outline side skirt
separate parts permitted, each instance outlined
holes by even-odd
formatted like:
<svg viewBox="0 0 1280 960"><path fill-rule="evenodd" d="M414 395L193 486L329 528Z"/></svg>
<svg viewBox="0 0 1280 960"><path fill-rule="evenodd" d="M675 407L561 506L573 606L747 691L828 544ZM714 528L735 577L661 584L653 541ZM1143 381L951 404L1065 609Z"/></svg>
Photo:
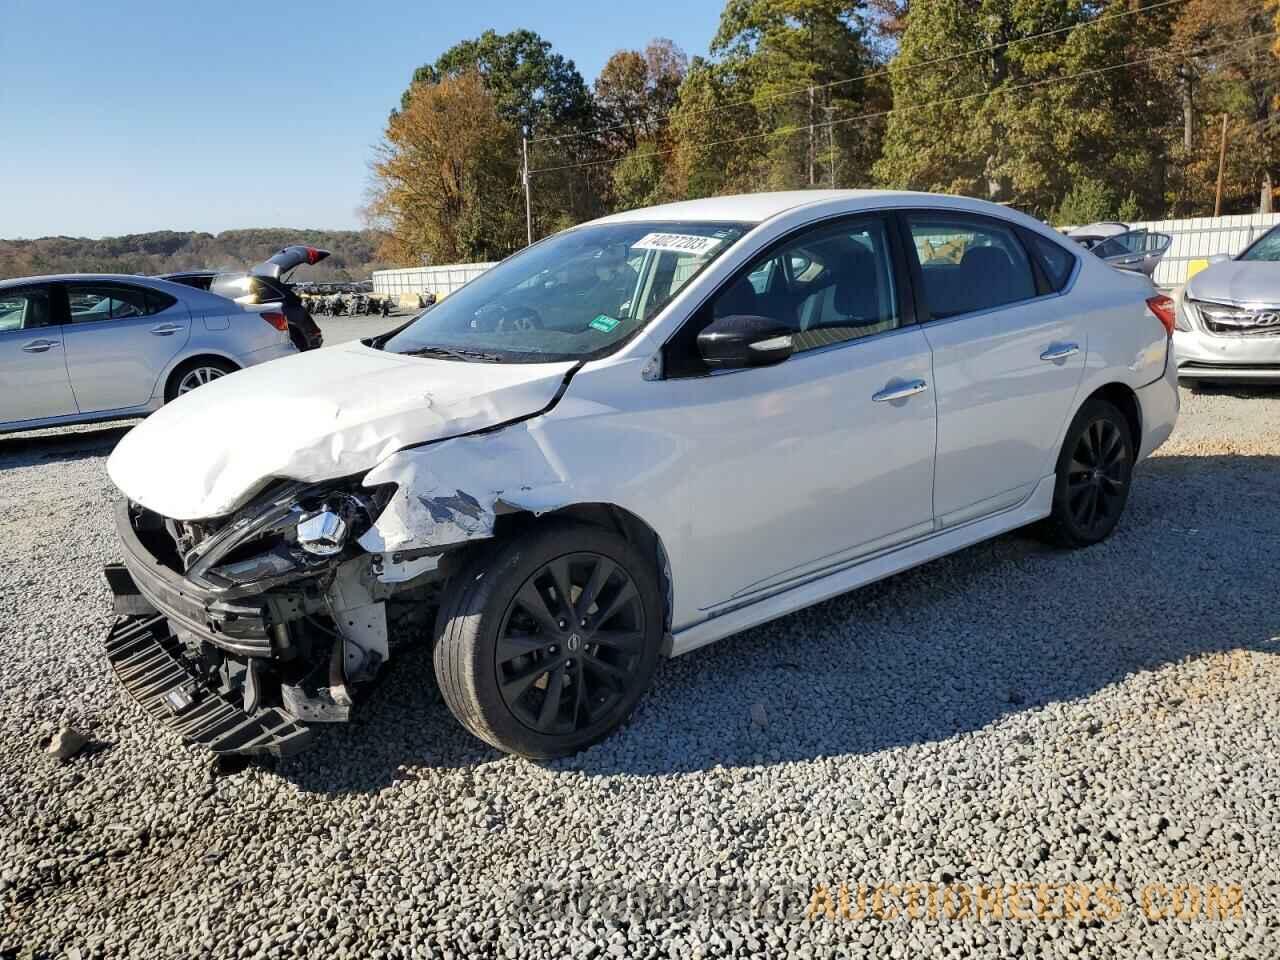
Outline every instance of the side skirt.
<svg viewBox="0 0 1280 960"><path fill-rule="evenodd" d="M678 656L732 635L949 554L1044 518L1051 512L1056 476L1050 475L1041 479L1030 496L1017 506L999 513L933 534L876 556L863 559L849 566L767 598L690 626L673 635L670 656Z"/></svg>

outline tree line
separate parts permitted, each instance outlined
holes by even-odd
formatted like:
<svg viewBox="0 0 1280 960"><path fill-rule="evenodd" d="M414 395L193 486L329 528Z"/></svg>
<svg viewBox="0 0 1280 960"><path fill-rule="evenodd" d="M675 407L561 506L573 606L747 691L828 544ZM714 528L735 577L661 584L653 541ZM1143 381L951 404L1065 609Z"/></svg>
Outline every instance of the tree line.
<svg viewBox="0 0 1280 960"><path fill-rule="evenodd" d="M188 270L244 270L290 244L303 243L330 250L331 256L319 264L299 269L298 279L322 282L367 279L372 271L390 265L378 257L379 236L371 231L302 230L281 228L256 228L224 231L218 234L180 231L160 231L96 239L65 237L48 237L36 239L0 240L0 278L78 272L150 275Z"/></svg>
<svg viewBox="0 0 1280 960"><path fill-rule="evenodd" d="M690 58L668 39L614 53L590 87L569 59L533 31L493 32L460 43L415 71L376 148L367 217L383 234L382 256L403 265L498 259L526 243L525 141L534 238L605 213L659 202L728 193L821 186L918 189L981 196L1059 224L1212 214L1225 129L1222 213L1257 212L1280 173L1280 0L727 0L708 52Z"/></svg>

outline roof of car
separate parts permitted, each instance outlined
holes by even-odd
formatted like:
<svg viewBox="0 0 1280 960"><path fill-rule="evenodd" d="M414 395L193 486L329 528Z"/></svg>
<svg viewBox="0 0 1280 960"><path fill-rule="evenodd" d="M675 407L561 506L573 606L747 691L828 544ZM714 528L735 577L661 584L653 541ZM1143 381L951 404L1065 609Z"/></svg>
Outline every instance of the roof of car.
<svg viewBox="0 0 1280 960"><path fill-rule="evenodd" d="M0 281L0 290L35 283L60 282L118 282L153 287L191 300L203 296L214 296L209 293L190 286L179 284L171 280L154 277L124 274L84 273L69 273L13 278Z"/></svg>
<svg viewBox="0 0 1280 960"><path fill-rule="evenodd" d="M81 282L108 281L136 283L140 281L151 282L162 278L125 274L87 273L65 273L59 274L33 276L0 280L0 287L37 282Z"/></svg>
<svg viewBox="0 0 1280 960"><path fill-rule="evenodd" d="M663 221L687 221L760 223L789 210L803 206L815 207L844 205L853 200L866 200L870 206L894 199L916 203L925 198L943 205L968 206L989 206L1000 209L993 204L956 196L908 191L878 190L797 190L713 197L672 203L622 212L599 219L596 223Z"/></svg>

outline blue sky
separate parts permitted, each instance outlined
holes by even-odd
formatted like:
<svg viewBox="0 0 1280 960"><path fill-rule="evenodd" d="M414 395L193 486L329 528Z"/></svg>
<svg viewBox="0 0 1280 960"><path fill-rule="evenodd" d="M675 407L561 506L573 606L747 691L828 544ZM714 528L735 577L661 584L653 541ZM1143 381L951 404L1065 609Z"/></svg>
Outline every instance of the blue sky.
<svg viewBox="0 0 1280 960"><path fill-rule="evenodd" d="M412 3L395 0L272 3L223 0L217 3L78 0L0 0L0 111L5 135L0 157L0 237L102 236L162 229L211 231L256 226L343 228L358 226L373 146L415 67L483 29L533 28L575 63L589 84L615 49L641 47L653 36L669 36L691 55L705 53L722 9L722 0L655 0L604 4L579 0L460 0ZM275 20L263 10L283 11Z"/></svg>

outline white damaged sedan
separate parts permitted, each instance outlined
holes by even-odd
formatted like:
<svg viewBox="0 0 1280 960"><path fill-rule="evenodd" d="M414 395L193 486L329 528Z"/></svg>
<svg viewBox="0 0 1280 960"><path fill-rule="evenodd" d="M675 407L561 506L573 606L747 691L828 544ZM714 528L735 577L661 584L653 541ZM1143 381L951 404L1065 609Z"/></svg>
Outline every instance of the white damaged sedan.
<svg viewBox="0 0 1280 960"><path fill-rule="evenodd" d="M1078 548L1105 539L1120 520L1136 464L1170 436L1178 411L1171 303L1144 277L1114 270L1032 218L982 201L914 193L806 191L693 201L616 215L556 234L511 257L400 329L371 340L298 355L213 383L163 408L119 442L108 471L124 495L115 512L124 561L106 569L120 616L106 640L109 659L129 692L188 739L220 753L289 753L308 743L314 724L348 720L376 675L413 635L429 636L444 701L467 729L500 749L533 757L564 756L604 737L626 719L648 686L659 657L676 655L1022 525L1037 523L1060 544Z"/></svg>

